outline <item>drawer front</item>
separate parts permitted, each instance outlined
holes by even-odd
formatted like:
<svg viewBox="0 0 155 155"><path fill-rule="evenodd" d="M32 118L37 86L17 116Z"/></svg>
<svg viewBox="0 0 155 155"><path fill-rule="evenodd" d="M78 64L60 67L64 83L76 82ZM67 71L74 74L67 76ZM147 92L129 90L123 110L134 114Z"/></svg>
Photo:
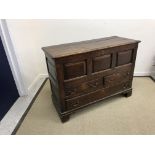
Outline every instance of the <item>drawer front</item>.
<svg viewBox="0 0 155 155"><path fill-rule="evenodd" d="M117 83L122 83L127 81L130 80L130 76L131 72L130 70L125 70L127 71L122 71L114 73L105 77L104 79L105 85L105 87L109 87L119 84Z"/></svg>
<svg viewBox="0 0 155 155"><path fill-rule="evenodd" d="M81 84L74 84L74 82L72 86L65 85L65 94L66 98L71 98L76 96L80 96L80 95L94 91L98 89L100 89L104 87L104 82L103 78L100 78L86 82L81 83L83 84L79 83Z"/></svg>
<svg viewBox="0 0 155 155"><path fill-rule="evenodd" d="M77 97L73 99L66 100L66 106L67 110L72 110L78 108L82 106L84 106L91 103L92 102L94 102L102 99L106 97L119 92L120 91L122 91L128 89L130 86L129 82L125 82L127 83L122 83L114 86L102 89L96 91L85 95L83 96Z"/></svg>

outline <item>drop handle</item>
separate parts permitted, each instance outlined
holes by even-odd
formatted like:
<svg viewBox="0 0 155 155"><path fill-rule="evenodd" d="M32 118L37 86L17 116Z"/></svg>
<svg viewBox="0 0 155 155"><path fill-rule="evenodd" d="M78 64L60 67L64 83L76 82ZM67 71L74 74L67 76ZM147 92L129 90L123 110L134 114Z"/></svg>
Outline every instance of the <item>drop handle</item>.
<svg viewBox="0 0 155 155"><path fill-rule="evenodd" d="M67 91L68 96L69 95L72 95L76 93L77 89L76 91L76 87L75 89Z"/></svg>
<svg viewBox="0 0 155 155"><path fill-rule="evenodd" d="M75 107L79 105L79 100L77 101L73 104L73 107Z"/></svg>
<svg viewBox="0 0 155 155"><path fill-rule="evenodd" d="M98 84L98 82L94 83L96 84L89 83L87 84L91 87L92 87L96 88Z"/></svg>
<svg viewBox="0 0 155 155"><path fill-rule="evenodd" d="M127 82L126 85L125 83L123 87L124 89L128 87L128 86Z"/></svg>

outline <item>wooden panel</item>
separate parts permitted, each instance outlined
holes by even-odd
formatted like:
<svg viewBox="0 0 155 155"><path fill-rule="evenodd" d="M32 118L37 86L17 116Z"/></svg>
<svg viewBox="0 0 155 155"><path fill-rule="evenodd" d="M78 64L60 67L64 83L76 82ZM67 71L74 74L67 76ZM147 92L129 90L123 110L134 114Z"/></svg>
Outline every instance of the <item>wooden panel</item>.
<svg viewBox="0 0 155 155"><path fill-rule="evenodd" d="M83 76L79 78L72 79L66 80L64 81L64 85L68 86L70 87L74 85L77 86L82 83L85 82L92 80L101 78L105 76L107 76L111 74L113 74L119 72L123 72L127 70L131 70L132 66L132 64L130 63L128 64L116 67L113 69L105 70L98 72L94 72L96 73L91 74L91 76Z"/></svg>
<svg viewBox="0 0 155 155"><path fill-rule="evenodd" d="M112 62L110 61L112 61L111 57L112 59L111 54L107 54L109 55L99 56L101 57L95 57L93 60L93 72L97 72L103 70L109 69L111 66Z"/></svg>
<svg viewBox="0 0 155 155"><path fill-rule="evenodd" d="M131 44L120 46L110 48L97 50L92 51L81 54L72 55L65 57L61 57L57 59L55 59L57 63L60 62L58 63L63 63L72 62L81 61L85 59L88 59L89 57L93 58L98 57L105 55L116 53L117 55L118 51L122 52L120 51L125 51L133 49L137 47L137 46L136 42L135 44ZM45 53L46 55L48 54L46 53Z"/></svg>
<svg viewBox="0 0 155 155"><path fill-rule="evenodd" d="M56 99L58 102L57 104L60 104L60 98L58 88L57 88L53 85L51 86L52 90L52 94Z"/></svg>
<svg viewBox="0 0 155 155"><path fill-rule="evenodd" d="M53 86L54 85L57 89L58 87L58 81L56 80L49 74L49 78Z"/></svg>
<svg viewBox="0 0 155 155"><path fill-rule="evenodd" d="M80 61L82 62L68 63L64 64L64 77L65 79L69 79L82 76L85 75L86 75L86 61Z"/></svg>
<svg viewBox="0 0 155 155"><path fill-rule="evenodd" d="M117 59L117 64L118 66L130 63L132 60L132 50L126 50L128 51L118 52Z"/></svg>
<svg viewBox="0 0 155 155"><path fill-rule="evenodd" d="M130 62L130 64L119 66L115 68L112 70L106 70L102 72L97 72L88 77L89 76L85 76L77 79L77 78L72 80L68 80L64 81L64 86L69 88L74 87L76 87L82 84L90 81L94 81L96 79L100 79L104 77L106 77L110 75L112 75L119 72L122 73L126 73L126 75L129 71L131 74L129 76L133 75L132 74L132 64Z"/></svg>
<svg viewBox="0 0 155 155"><path fill-rule="evenodd" d="M55 65L56 63L55 67L56 65L57 78L58 86L59 90L58 88L60 99L60 106L61 104L59 111L63 112L64 110L65 112L65 103L64 98L65 96L64 91L64 87L63 83L64 79L64 73L63 64L57 63L56 61Z"/></svg>
<svg viewBox="0 0 155 155"><path fill-rule="evenodd" d="M49 62L51 61L47 61L48 69L49 75L53 77L51 78L54 78L56 81L56 70L55 66L54 66Z"/></svg>

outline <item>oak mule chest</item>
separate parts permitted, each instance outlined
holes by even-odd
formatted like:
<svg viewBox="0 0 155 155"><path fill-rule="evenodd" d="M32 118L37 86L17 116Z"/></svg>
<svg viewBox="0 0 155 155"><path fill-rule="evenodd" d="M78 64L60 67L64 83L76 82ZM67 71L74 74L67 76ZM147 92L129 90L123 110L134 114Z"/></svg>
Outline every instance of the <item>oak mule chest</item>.
<svg viewBox="0 0 155 155"><path fill-rule="evenodd" d="M57 45L45 47L42 48L45 53L46 59L50 82L52 92L52 96L53 102L62 122L69 120L69 116L74 112L79 109L83 108L92 104L98 101L111 97L115 95L122 94L127 97L132 94L132 82L135 63L138 44L141 41L130 39L124 38L116 36L91 40Z"/></svg>

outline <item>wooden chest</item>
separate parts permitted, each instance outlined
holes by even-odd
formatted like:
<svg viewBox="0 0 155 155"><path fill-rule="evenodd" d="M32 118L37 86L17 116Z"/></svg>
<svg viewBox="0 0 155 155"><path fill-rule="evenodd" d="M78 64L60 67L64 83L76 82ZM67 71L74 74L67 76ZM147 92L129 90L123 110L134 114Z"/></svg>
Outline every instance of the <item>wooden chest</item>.
<svg viewBox="0 0 155 155"><path fill-rule="evenodd" d="M99 101L115 95L122 94L129 97L132 93L132 82L135 63L137 50L139 41L115 36L110 37L91 40L71 43L52 46L42 48L45 53L48 71L51 85L52 95L53 102L60 117L62 122L68 121L70 115L77 110L83 108Z"/></svg>

